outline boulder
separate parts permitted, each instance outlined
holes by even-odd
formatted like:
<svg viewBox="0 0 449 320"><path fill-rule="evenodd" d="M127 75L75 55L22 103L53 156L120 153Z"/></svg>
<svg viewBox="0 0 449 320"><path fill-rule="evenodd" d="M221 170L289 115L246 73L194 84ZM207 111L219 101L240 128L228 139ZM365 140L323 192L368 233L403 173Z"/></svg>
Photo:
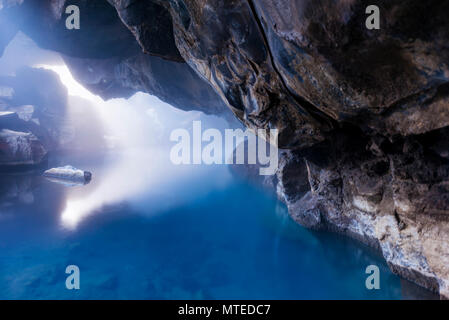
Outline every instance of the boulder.
<svg viewBox="0 0 449 320"><path fill-rule="evenodd" d="M47 151L43 145L36 136L28 132L19 132L6 129L2 129L0 132L0 166L33 166L41 164L45 159L46 154L47 156Z"/></svg>

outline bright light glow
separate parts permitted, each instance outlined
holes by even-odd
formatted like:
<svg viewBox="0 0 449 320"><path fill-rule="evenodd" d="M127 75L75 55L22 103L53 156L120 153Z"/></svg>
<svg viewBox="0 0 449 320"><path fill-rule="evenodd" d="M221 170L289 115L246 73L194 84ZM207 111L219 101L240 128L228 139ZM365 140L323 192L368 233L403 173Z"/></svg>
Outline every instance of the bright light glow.
<svg viewBox="0 0 449 320"><path fill-rule="evenodd" d="M158 177L155 165L160 162L153 156L153 152L145 152L142 150L127 150L120 158L120 160L110 166L102 177L97 177L101 180L94 190L90 191L87 195L73 193L69 195L66 207L61 217L63 226L70 229L75 229L79 222L92 213L106 205L119 203L126 200L130 197L137 195L147 188L150 188L154 181L150 177ZM94 173L94 179L96 178Z"/></svg>
<svg viewBox="0 0 449 320"><path fill-rule="evenodd" d="M98 105L102 105L106 103L99 97L93 94L76 81L70 71L66 65L37 65L36 68L41 68L53 71L59 75L61 81L68 91L69 95L76 96L83 98Z"/></svg>
<svg viewBox="0 0 449 320"><path fill-rule="evenodd" d="M108 166L102 167L102 173L93 171L93 180L89 186L71 188L68 193L66 207L61 216L62 225L69 229L75 229L83 219L109 205L113 205L126 201L142 197L154 199L154 204L151 208L159 207L163 210L178 205L202 194L209 192L215 187L222 188L230 181L230 175L227 170L222 176L210 179L210 168L204 168L199 172L191 166L173 166L169 160L169 149L171 145L168 137L164 137L162 133L174 127L191 126L192 121L202 115L198 112L186 112L178 110L150 95L139 93L127 100L123 99L113 99L105 101L90 92L75 80L66 66L40 65L39 67L56 72L68 90L69 95L81 97L88 101L101 120L108 140L119 147L116 160ZM195 178L202 181L200 186L192 185ZM190 186L188 192L184 189L186 185ZM142 208L146 213L148 208Z"/></svg>
<svg viewBox="0 0 449 320"><path fill-rule="evenodd" d="M150 157L148 150L136 149L138 145L142 146L146 139L152 139L143 135L143 124L141 115L133 108L127 100L121 99L104 100L90 92L74 79L67 66L41 65L37 67L51 70L58 74L62 83L67 87L69 95L80 97L90 102L95 111L99 114L109 138L116 140L118 145L133 148L120 150L121 155L117 161L108 168L100 182L93 191L86 195L77 194L76 190L69 192L66 207L61 217L63 225L68 228L76 228L79 222L93 212L109 204L117 203L137 194L149 186L149 176L157 176L154 167L156 157ZM161 124L154 111L148 111L151 116L144 120L152 119L160 128ZM97 177L94 172L94 179Z"/></svg>

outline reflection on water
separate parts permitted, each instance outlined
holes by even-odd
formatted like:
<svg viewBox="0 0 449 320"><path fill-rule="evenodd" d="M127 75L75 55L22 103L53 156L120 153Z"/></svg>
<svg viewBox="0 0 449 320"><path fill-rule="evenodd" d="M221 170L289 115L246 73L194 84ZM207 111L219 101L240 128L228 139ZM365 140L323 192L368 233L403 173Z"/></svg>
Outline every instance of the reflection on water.
<svg viewBox="0 0 449 320"><path fill-rule="evenodd" d="M92 213L100 212L102 208L129 200L134 200L144 196L146 201L152 200L152 213L162 209L166 210L180 204L185 200L205 192L215 186L224 186L229 179L228 171L221 171L220 175L211 179L210 168L205 167L201 170L192 170L193 168L172 166L169 158L171 145L169 137L173 128L190 127L193 120L206 120L205 126L223 129L229 126L223 119L204 115L198 112L186 112L176 109L154 97L141 93L136 94L129 99L113 99L106 101L95 95L78 83L65 65L39 65L57 73L71 96L77 97L90 106L89 111L97 114L105 131L105 141L114 151L114 155L108 157L107 161L99 166L88 162L88 167L79 167L83 170L92 171L94 175L91 183L83 188L74 188L68 191L66 205L61 217L62 226L74 230L80 222ZM186 179L192 180L193 175L198 179L203 179L202 183L190 186L186 189L178 189ZM71 110L79 108L80 101L69 106ZM61 165L74 164L71 158ZM83 150L87 149L88 141L83 143ZM88 146L96 153L95 146Z"/></svg>
<svg viewBox="0 0 449 320"><path fill-rule="evenodd" d="M162 149L149 149L136 148L125 150L100 168L94 169L95 174L94 179L89 186L82 188L74 188L68 191L66 207L61 216L61 221L66 228L75 228L81 220L90 214L97 212L103 207L120 203L126 200L136 200L144 196L147 202L153 199L152 212L156 212L159 207L165 210L176 205L180 205L185 198L181 194L188 191L190 198L200 191L215 185L224 185L229 179L229 175L223 173L213 179L209 179L200 187L192 186L187 190L177 190L184 179L192 179L192 173L203 175L207 174L210 170L194 171L190 168L170 165L168 157L169 152ZM174 193L178 196L173 197Z"/></svg>
<svg viewBox="0 0 449 320"><path fill-rule="evenodd" d="M399 278L392 274L378 256L366 248L349 240L335 235L310 232L293 223L288 216L284 205L265 193L230 175L227 167L186 166L180 167L167 165L162 152L134 150L122 156L108 156L100 162L74 161L73 165L93 171L94 177L91 184L80 187L67 187L53 183L36 175L0 176L0 298L43 299L289 299L397 299L402 297L413 298L416 287L408 284L402 287ZM381 268L381 291L368 291L365 287L365 267L375 263ZM81 291L65 290L65 267L71 264L79 265L81 272Z"/></svg>

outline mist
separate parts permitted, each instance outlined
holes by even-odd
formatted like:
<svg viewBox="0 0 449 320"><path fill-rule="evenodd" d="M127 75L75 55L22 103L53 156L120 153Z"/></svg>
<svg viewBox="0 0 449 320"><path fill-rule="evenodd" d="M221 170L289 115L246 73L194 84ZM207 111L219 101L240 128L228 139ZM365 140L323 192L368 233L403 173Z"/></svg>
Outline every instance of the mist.
<svg viewBox="0 0 449 320"><path fill-rule="evenodd" d="M64 227L74 229L84 218L107 207L119 204L126 200L135 199L132 203L139 206L139 198L154 199L151 212L156 213L184 204L225 186L231 177L226 167L218 169L207 165L175 166L169 160L170 150L174 143L170 139L171 130L183 128L191 131L193 121L200 120L204 128L215 128L223 131L231 126L225 120L195 111L188 112L177 109L153 96L140 92L127 99L113 99L106 101L83 87L73 76L59 55L40 49L21 33L9 45L0 61L0 75L14 75L17 70L25 66L53 71L68 92L67 112L64 121L68 131L75 131L69 134L71 141L66 148L63 165L70 165L81 155L85 158L102 160L81 169L92 171L94 178L90 185L70 188L67 192L67 203L61 215L61 222ZM209 178L212 173L214 178Z"/></svg>

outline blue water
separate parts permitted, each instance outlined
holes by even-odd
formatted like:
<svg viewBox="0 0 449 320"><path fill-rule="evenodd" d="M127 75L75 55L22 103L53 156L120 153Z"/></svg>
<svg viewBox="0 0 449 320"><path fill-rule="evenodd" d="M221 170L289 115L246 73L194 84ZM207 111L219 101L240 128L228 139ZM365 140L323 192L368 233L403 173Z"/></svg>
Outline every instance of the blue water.
<svg viewBox="0 0 449 320"><path fill-rule="evenodd" d="M285 207L271 195L232 175L228 167L196 168L182 178L173 177L161 184L145 186L145 190L134 191L117 196L113 191L121 188L130 189L126 181L136 179L131 171L118 174L115 182L97 165L92 183L86 186L68 188L35 175L0 176L0 298L5 299L399 299L403 297L400 279L391 273L381 258L367 248L353 241L333 234L311 232L290 221ZM105 181L116 184L108 191L112 199L89 212L74 225L61 222L61 214L67 210L67 201L77 193L81 201L94 202L88 195L95 195ZM372 264L379 266L381 273L381 289L369 291L365 286L365 268ZM78 265L81 273L81 290L67 290L65 286L67 265Z"/></svg>

